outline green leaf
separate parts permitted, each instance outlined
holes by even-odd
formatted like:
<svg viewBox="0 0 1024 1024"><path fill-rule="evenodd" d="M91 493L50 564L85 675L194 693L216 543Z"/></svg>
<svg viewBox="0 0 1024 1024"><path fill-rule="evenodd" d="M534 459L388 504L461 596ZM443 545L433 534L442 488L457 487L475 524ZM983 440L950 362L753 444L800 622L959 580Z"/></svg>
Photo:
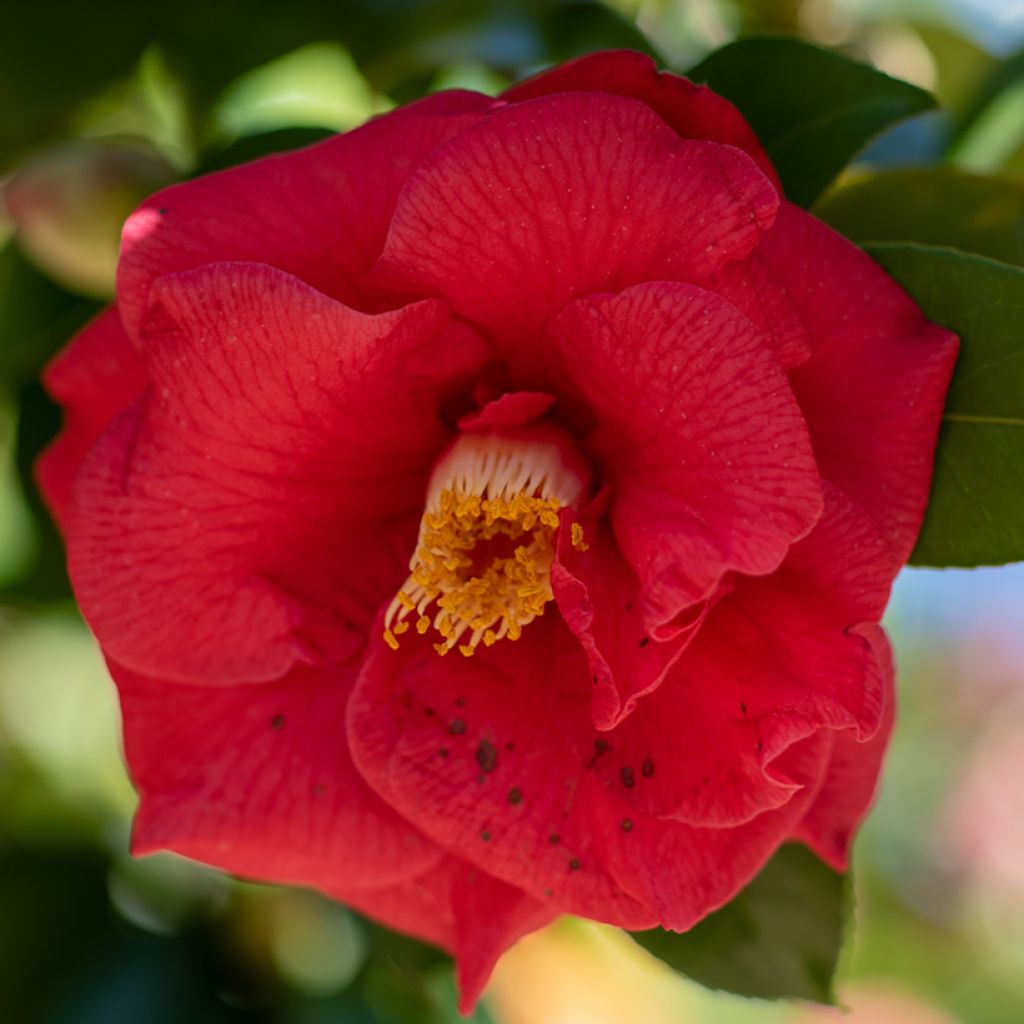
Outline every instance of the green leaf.
<svg viewBox="0 0 1024 1024"><path fill-rule="evenodd" d="M750 38L737 41L713 53L687 74L696 81L702 81L737 105L750 122L777 169L788 199L807 207L877 132L898 121L934 107L934 99L925 91L846 58L795 39L783 38Z"/></svg>
<svg viewBox="0 0 1024 1024"><path fill-rule="evenodd" d="M844 879L801 845L785 845L738 897L682 935L658 929L631 934L634 940L671 967L703 985L745 996L770 999L797 998L825 1003L834 1003L833 978L842 943L848 901Z"/></svg>
<svg viewBox="0 0 1024 1024"><path fill-rule="evenodd" d="M908 244L877 244L866 248L910 292L929 318L959 334L961 349L943 415L931 495L921 534L910 561L917 565L970 567L1024 560L1024 329L1024 269L950 249Z"/></svg>
<svg viewBox="0 0 1024 1024"><path fill-rule="evenodd" d="M1009 177L972 175L947 167L887 171L850 182L825 195L815 206L814 214L857 243L909 241L955 248L1024 266L1024 182Z"/></svg>

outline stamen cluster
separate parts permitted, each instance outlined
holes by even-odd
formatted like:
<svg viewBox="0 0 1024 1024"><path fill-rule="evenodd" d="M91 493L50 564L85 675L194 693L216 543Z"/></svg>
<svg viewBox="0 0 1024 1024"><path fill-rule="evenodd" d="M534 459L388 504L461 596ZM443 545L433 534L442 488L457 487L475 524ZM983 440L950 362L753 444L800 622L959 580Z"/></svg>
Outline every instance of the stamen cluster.
<svg viewBox="0 0 1024 1024"><path fill-rule="evenodd" d="M549 576L561 509L579 496L581 481L563 467L557 446L486 436L470 436L459 442L435 472L408 579L386 611L384 639L393 649L399 646L398 638L413 626L422 635L432 628L442 637L433 647L442 656L457 646L462 655L470 657L481 642L488 647L502 639L518 640L523 627L540 616L553 595ZM572 543L583 548L582 528L572 523Z"/></svg>

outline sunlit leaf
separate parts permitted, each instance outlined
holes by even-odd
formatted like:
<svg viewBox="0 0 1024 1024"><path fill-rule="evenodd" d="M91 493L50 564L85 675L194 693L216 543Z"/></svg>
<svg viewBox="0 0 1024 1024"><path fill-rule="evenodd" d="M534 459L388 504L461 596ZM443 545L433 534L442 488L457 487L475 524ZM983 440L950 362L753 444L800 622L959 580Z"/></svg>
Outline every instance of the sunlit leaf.
<svg viewBox="0 0 1024 1024"><path fill-rule="evenodd" d="M898 169L856 179L825 195L816 205L813 213L857 243L909 241L955 248L1024 266L1024 182L1009 177L972 175L946 167Z"/></svg>

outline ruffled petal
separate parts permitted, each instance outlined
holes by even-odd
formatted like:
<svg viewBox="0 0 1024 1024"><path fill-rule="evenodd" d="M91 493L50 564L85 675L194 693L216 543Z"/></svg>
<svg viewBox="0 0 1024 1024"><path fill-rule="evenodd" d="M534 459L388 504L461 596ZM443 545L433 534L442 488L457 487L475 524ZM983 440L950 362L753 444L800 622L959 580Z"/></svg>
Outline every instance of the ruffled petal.
<svg viewBox="0 0 1024 1024"><path fill-rule="evenodd" d="M824 784L799 825L796 834L821 858L839 871L847 870L851 843L875 796L883 758L891 735L895 708L894 672L891 652L884 631L878 627L863 630L862 634L875 653L878 674L883 681L884 702L882 719L877 730L869 739L859 739L854 729L837 732Z"/></svg>
<svg viewBox="0 0 1024 1024"><path fill-rule="evenodd" d="M777 221L743 267L730 267L713 286L774 335L779 347L793 353L803 347L806 356L790 374L791 384L807 421L821 473L875 520L876 528L891 550L885 565L892 576L908 558L921 526L930 484L938 426L958 346L955 335L927 321L910 297L864 252L794 205L784 202ZM750 297L756 294L766 298L760 303Z"/></svg>
<svg viewBox="0 0 1024 1024"><path fill-rule="evenodd" d="M618 777L611 783L603 767L615 750L619 730L601 734L589 726L589 685L586 662L557 618L545 617L531 624L517 643L503 642L453 666L415 638L396 652L372 647L350 702L348 728L353 758L373 789L445 848L555 909L637 929L658 924L683 930L729 898L751 878L800 819L820 782L831 744L831 733L810 737L779 757L792 784L789 801L733 829L697 828L641 812ZM671 767L639 764L633 785L639 790ZM581 736L590 733L590 749L581 752Z"/></svg>
<svg viewBox="0 0 1024 1024"><path fill-rule="evenodd" d="M774 169L752 129L734 105L708 88L670 72L658 72L655 63L649 56L633 51L621 50L590 54L548 70L517 84L502 94L501 98L510 102L517 102L567 91L596 91L633 98L648 105L682 137L710 141L734 146L748 153L767 177L778 187L779 183Z"/></svg>
<svg viewBox="0 0 1024 1024"><path fill-rule="evenodd" d="M112 306L103 312L80 332L46 369L43 380L48 392L65 409L62 431L41 457L36 470L41 489L53 514L62 528L66 525L72 486L85 455L118 414L128 407L142 392L145 386L145 366L124 330L118 309Z"/></svg>
<svg viewBox="0 0 1024 1024"><path fill-rule="evenodd" d="M641 698L657 688L699 628L710 602L703 602L685 622L676 622L666 638L653 641L644 622L640 581L621 553L606 517L581 515L565 510L551 573L552 588L560 613L587 653L593 689L592 719L595 729L612 730L631 713ZM583 522L586 549L580 552L571 542L571 521Z"/></svg>
<svg viewBox="0 0 1024 1024"><path fill-rule="evenodd" d="M347 656L360 645L376 608L403 580L431 462L450 435L438 418L438 407L469 378L485 356L483 344L468 328L450 322L443 305L429 301L376 317L357 313L279 271L253 264L219 264L160 279L143 334L150 389L113 426L91 452L76 483L77 514L69 530L69 565L83 611L110 657L135 671L172 679L250 682L277 678L295 664Z"/></svg>
<svg viewBox="0 0 1024 1024"><path fill-rule="evenodd" d="M710 598L728 572L763 575L778 568L792 543L809 532L823 509L819 479L804 419L771 349L749 321L716 295L690 285L655 282L614 294L577 299L556 321L552 333L567 388L579 394L592 410L598 424L585 440L613 489L610 517L623 555L640 580L646 630L656 641L672 635L672 622L688 607Z"/></svg>
<svg viewBox="0 0 1024 1024"><path fill-rule="evenodd" d="M537 350L544 323L575 295L623 288L649 279L703 280L728 262L748 256L773 218L779 200L775 189L746 154L730 146L681 139L650 108L632 99L594 93L568 93L504 107L433 152L408 180L399 198L387 242L371 279L401 296L431 295L445 298L457 315L475 324L495 342L496 354L511 366L523 387L543 386L543 350Z"/></svg>
<svg viewBox="0 0 1024 1024"><path fill-rule="evenodd" d="M436 94L376 119L355 130L300 151L272 156L166 189L147 200L125 224L118 276L118 295L128 332L136 341L152 283L161 276L215 261L257 261L285 270L331 296L361 308L367 297L358 284L383 246L396 196L410 173L429 151L480 119L495 101L479 94L459 91Z"/></svg>
<svg viewBox="0 0 1024 1024"><path fill-rule="evenodd" d="M353 766L344 741L345 706L357 665L333 665L314 670L298 669L274 683L206 688L146 678L111 662L123 712L125 753L141 800L134 823L133 850L137 855L167 849L248 878L313 886L325 890L394 884L440 863L440 850L386 805L367 787Z"/></svg>

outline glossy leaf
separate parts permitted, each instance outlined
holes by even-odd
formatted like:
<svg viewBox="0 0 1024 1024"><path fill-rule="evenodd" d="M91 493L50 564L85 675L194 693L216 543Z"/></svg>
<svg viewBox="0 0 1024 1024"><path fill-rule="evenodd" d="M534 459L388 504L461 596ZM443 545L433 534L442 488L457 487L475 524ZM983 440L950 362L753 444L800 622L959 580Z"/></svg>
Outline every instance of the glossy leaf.
<svg viewBox="0 0 1024 1024"><path fill-rule="evenodd" d="M935 106L933 98L921 89L888 76L868 66L792 38L753 38L739 40L711 54L687 74L694 80L704 82L736 104L752 124L778 171L788 198L807 207L872 138L889 125Z"/></svg>
<svg viewBox="0 0 1024 1024"><path fill-rule="evenodd" d="M971 566L1001 564L1024 559L1024 514L1020 498L1024 491L1024 307L1024 269L950 249L907 244L879 244L867 249L914 297L929 318L958 333L962 345L942 421L932 491L921 534L910 563L931 566Z"/></svg>
<svg viewBox="0 0 1024 1024"><path fill-rule="evenodd" d="M953 248L1024 266L1024 182L1008 177L972 175L947 167L888 171L856 180L827 194L815 205L814 214L857 243L909 241Z"/></svg>
<svg viewBox="0 0 1024 1024"><path fill-rule="evenodd" d="M797 998L826 1003L834 1002L833 977L842 944L847 903L844 879L802 846L786 845L736 898L683 935L657 929L633 934L634 940L669 966L708 987L757 998Z"/></svg>

